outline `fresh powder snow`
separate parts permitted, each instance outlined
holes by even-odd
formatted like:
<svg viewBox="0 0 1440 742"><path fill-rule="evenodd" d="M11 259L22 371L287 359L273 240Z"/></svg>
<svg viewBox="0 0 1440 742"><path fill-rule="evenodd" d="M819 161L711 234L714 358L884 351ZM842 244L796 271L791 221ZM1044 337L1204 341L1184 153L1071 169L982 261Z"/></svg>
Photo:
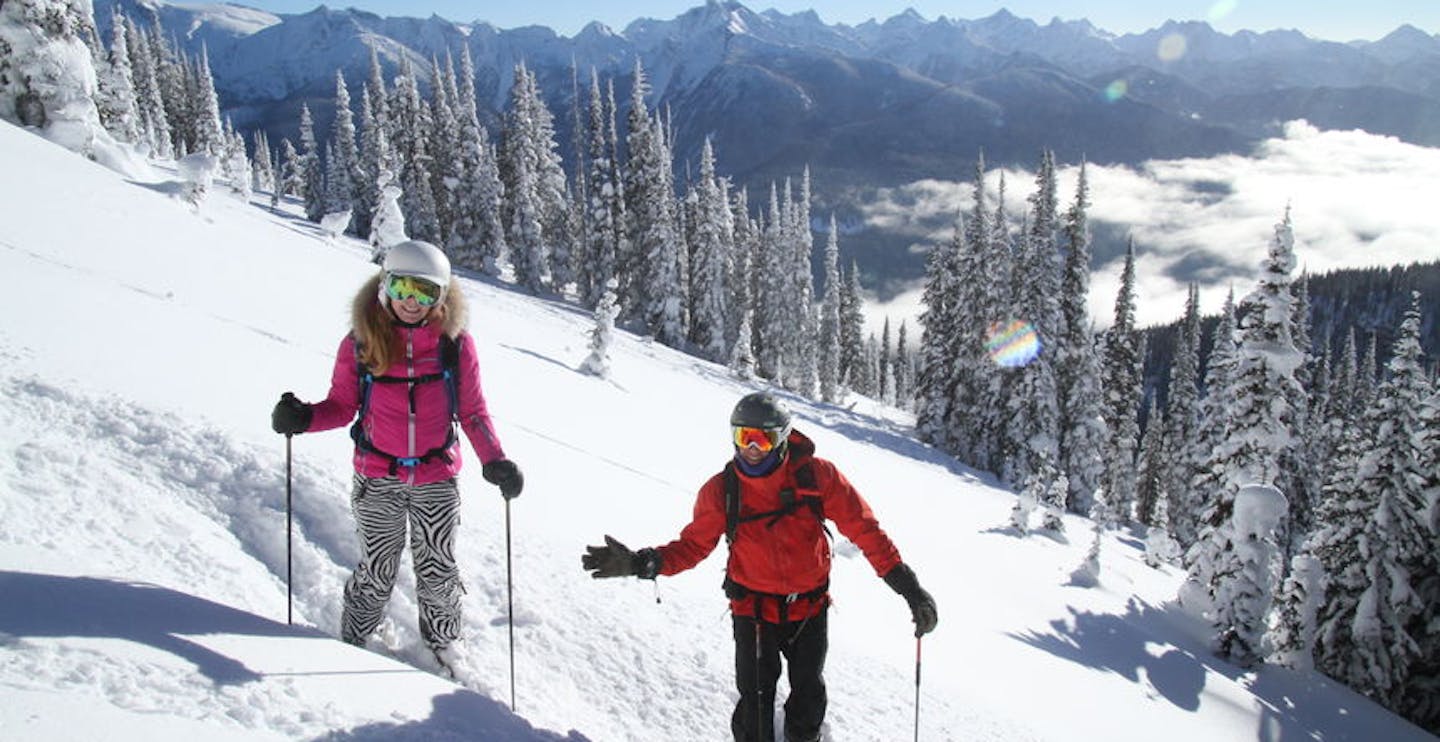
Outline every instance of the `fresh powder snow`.
<svg viewBox="0 0 1440 742"><path fill-rule="evenodd" d="M269 410L284 390L311 402L324 395L354 290L374 271L368 246L302 220L293 202L271 211L266 193L247 204L219 187L193 205L175 171L117 174L11 124L0 123L0 256L9 304L0 340L0 738L20 740L725 740L735 695L730 625L720 587L725 546L691 572L657 581L593 580L580 568L579 554L609 533L634 548L666 542L689 520L695 490L729 457L728 410L753 385L714 365L618 330L608 345L608 375L583 373L595 317L570 302L532 297L487 277L464 277L486 394L507 452L526 472L526 492L509 505L513 583L507 584L506 507L469 450L460 482L464 505L457 557L466 583L464 637L474 665L469 688L422 670L411 579L404 568L372 652L337 641L341 589L358 555L348 504L351 443L342 430L293 438L292 539L286 540L286 441L269 430ZM940 626L917 646L906 606L843 539L835 544L827 735L829 740L1046 740L1428 740L1425 733L1321 675L1268 666L1245 672L1210 654L1207 623L1176 606L1180 570L1145 566L1143 532L1105 531L1091 587L1069 579L1091 550L1090 522L1066 514L1064 536L1033 527L1026 536L1009 524L1015 494L912 439L908 415L860 397L829 406L785 394L800 427L859 488L939 606ZM509 638L515 639L512 712Z"/></svg>

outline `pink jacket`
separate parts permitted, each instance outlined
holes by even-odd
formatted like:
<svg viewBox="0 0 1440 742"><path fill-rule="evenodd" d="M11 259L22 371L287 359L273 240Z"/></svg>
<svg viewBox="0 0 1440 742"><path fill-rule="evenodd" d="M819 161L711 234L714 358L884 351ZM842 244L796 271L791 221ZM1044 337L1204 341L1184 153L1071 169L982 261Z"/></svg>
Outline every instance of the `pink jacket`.
<svg viewBox="0 0 1440 742"><path fill-rule="evenodd" d="M371 383L367 413L361 423L373 447L398 457L418 457L445 443L450 424L448 391L443 380L415 384L412 410L409 383ZM488 412L482 389L474 338L462 330L456 338L459 349L458 415L461 429L483 464L506 458ZM328 398L315 404L309 431L331 430L352 423L359 407L359 374L353 336L347 335L338 348ZM406 351L383 375L397 377L413 377L440 372L440 329L427 325L411 328L396 325L394 329ZM447 451L449 461L436 457L412 467L399 467L394 475L409 484L426 484L454 477L461 467L459 438ZM366 477L391 477L391 460L356 448L353 461L356 471Z"/></svg>

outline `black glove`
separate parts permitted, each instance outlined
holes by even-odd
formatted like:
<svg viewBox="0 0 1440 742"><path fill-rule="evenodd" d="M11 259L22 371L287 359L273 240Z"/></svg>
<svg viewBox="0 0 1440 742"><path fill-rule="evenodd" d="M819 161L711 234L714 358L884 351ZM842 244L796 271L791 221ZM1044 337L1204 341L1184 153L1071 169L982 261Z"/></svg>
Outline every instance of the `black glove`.
<svg viewBox="0 0 1440 742"><path fill-rule="evenodd" d="M313 413L311 405L301 402L290 392L285 392L272 411L272 428L276 433L291 435L304 432L308 429L311 422Z"/></svg>
<svg viewBox="0 0 1440 742"><path fill-rule="evenodd" d="M654 579L660 570L660 556L653 548L644 548L635 553L611 536L605 535L606 546L586 546L587 553L582 556L582 568L592 572L592 578L599 579L633 575L645 579Z"/></svg>
<svg viewBox="0 0 1440 742"><path fill-rule="evenodd" d="M499 459L482 465L482 475L486 481L498 486L503 497L508 500L518 497L523 489L523 476L517 465L508 459Z"/></svg>
<svg viewBox="0 0 1440 742"><path fill-rule="evenodd" d="M915 636L919 637L934 630L938 621L936 605L929 593L920 587L915 573L908 565L901 563L884 576L884 581L907 601L915 624Z"/></svg>

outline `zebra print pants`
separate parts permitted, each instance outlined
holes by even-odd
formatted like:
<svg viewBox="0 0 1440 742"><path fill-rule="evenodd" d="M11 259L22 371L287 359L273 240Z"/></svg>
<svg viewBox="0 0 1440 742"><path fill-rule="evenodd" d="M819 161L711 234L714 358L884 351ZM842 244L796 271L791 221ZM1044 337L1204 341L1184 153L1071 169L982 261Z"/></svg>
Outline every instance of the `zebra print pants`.
<svg viewBox="0 0 1440 742"><path fill-rule="evenodd" d="M431 647L446 646L458 636L460 625L460 601L463 591L454 557L454 539L459 520L459 494L455 478L424 485L408 485L393 478L369 478L355 474L351 502L362 551L361 559L345 587L340 637L350 644L363 645L380 621L394 585L407 534L407 526L416 584L416 599L419 606L419 627L423 640Z"/></svg>

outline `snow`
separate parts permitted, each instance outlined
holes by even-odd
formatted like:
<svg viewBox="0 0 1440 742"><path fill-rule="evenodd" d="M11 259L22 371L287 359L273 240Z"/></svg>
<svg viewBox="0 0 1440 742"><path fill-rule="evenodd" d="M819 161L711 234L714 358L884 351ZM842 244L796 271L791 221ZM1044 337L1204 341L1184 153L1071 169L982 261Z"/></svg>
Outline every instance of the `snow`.
<svg viewBox="0 0 1440 742"><path fill-rule="evenodd" d="M581 373L594 317L573 305L529 296L479 276L463 279L492 412L507 452L525 470L527 490L507 508L471 456L459 480L465 503L457 554L467 587L464 634L479 682L466 689L420 669L412 581L404 568L374 652L336 642L341 588L357 553L348 507L350 442L343 432L299 435L293 444L293 597L287 598L285 440L269 431L268 412L283 390L313 400L324 394L353 291L373 272L369 247L301 220L293 202L273 211L215 189L197 207L184 202L176 174L149 183L123 177L14 126L0 123L0 267L7 276L9 309L0 329L0 738L146 740L234 739L575 740L724 739L734 698L730 627L720 585L724 554L659 583L590 580L577 557L607 532L635 547L668 541L688 519L695 490L729 455L724 423L735 400L750 389L724 369L619 331L612 339L608 380ZM940 627L924 640L919 737L929 740L1427 739L1426 734L1324 677L1271 666L1245 673L1207 651L1208 627L1173 603L1182 573L1143 566L1143 533L1106 532L1094 588L1068 584L1091 545L1089 522L1067 515L1066 534L1020 536L1007 526L1014 495L912 440L904 415L864 399L835 407L788 397L802 428L861 490L939 605ZM829 662L830 740L893 740L914 734L916 647L907 610L850 544L837 543ZM513 595L516 707L511 712L506 595ZM506 517L512 525L513 584L506 585Z"/></svg>

